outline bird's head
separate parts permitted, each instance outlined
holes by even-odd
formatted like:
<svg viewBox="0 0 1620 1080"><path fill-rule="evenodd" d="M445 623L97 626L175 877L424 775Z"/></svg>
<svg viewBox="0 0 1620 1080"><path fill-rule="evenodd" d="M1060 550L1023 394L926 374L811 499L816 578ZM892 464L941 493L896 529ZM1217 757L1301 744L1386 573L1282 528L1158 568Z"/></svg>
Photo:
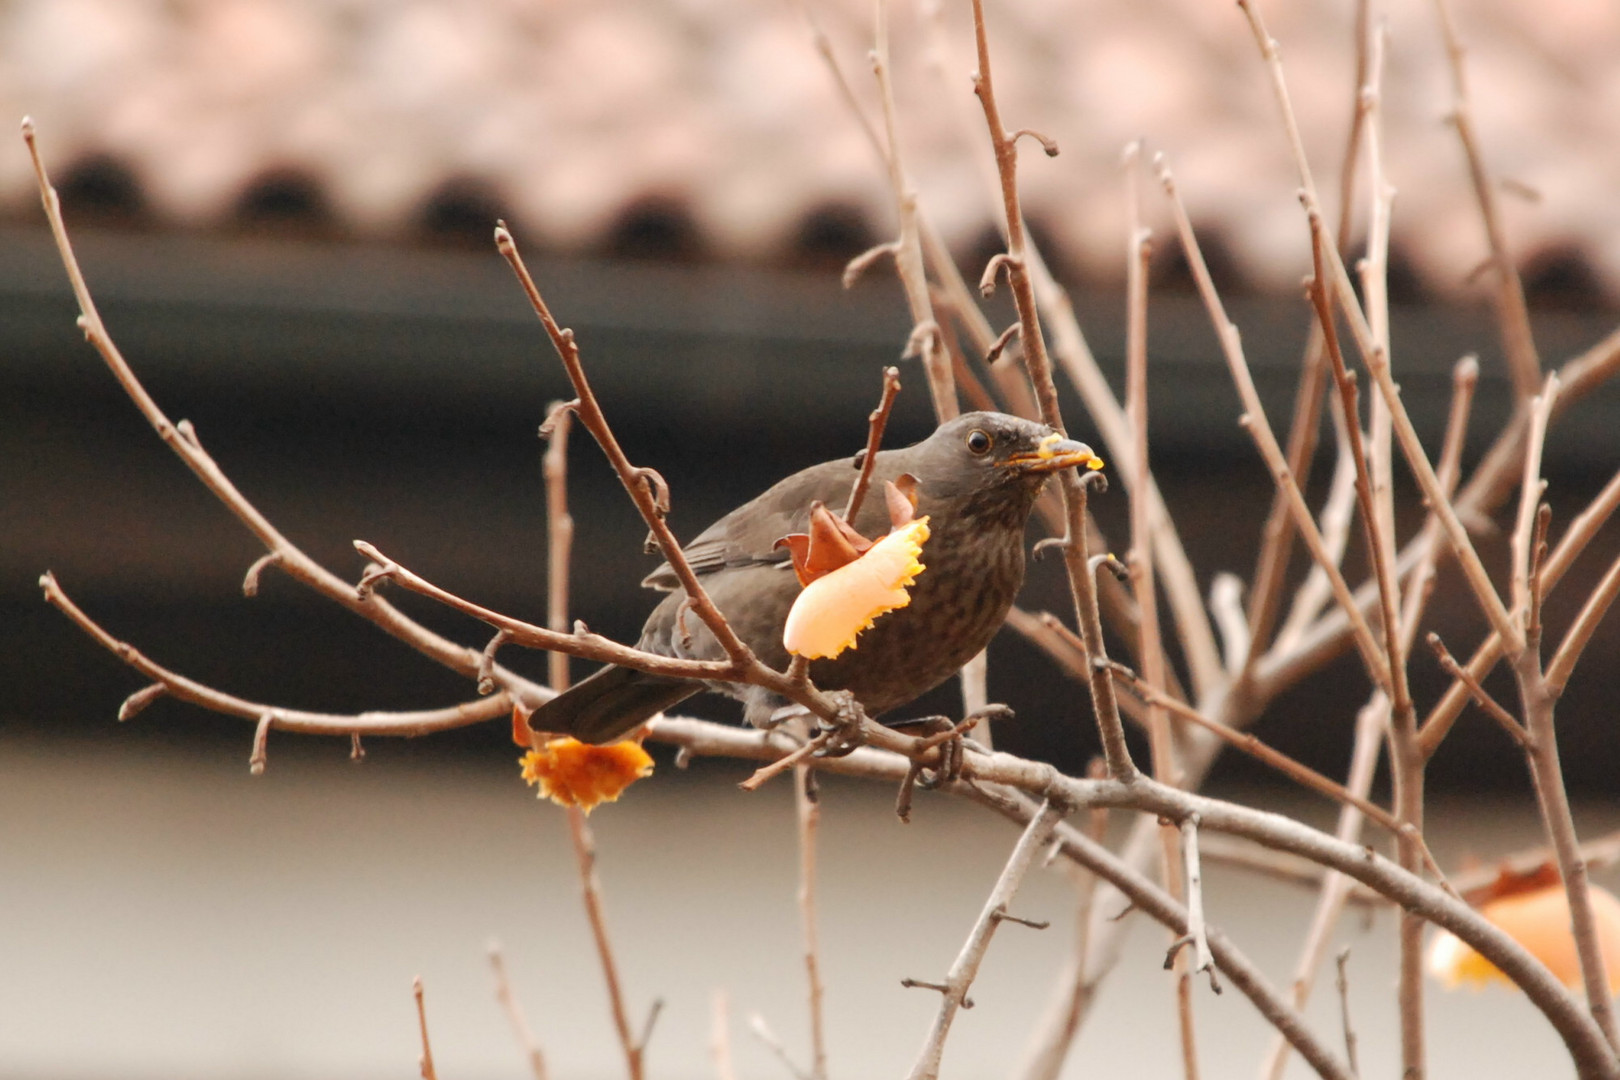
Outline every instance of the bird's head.
<svg viewBox="0 0 1620 1080"><path fill-rule="evenodd" d="M1102 463L1087 444L1065 438L1044 424L994 412L965 413L940 426L931 437L913 448L919 454L916 471L925 497L955 498L1012 489L1028 491L1031 497L1053 473L1068 467L1100 468Z"/></svg>

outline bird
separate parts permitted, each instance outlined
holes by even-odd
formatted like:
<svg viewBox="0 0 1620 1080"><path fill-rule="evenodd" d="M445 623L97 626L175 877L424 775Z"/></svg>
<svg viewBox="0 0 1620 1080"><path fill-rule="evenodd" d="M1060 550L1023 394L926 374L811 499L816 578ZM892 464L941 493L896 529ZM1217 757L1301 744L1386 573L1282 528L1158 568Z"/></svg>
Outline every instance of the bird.
<svg viewBox="0 0 1620 1080"><path fill-rule="evenodd" d="M848 691L871 718L908 703L952 676L985 646L1001 625L1024 579L1026 525L1043 485L1062 468L1101 465L1086 444L1067 438L1044 424L999 412L961 413L912 446L877 452L872 472L873 492L897 480L914 493L915 513L929 518L930 535L920 554L926 569L916 577L909 604L880 617L841 655L811 662L808 673L818 688ZM806 532L813 503L843 507L856 477L848 457L800 470L716 521L681 549L693 572L740 638L767 664L782 671L791 659L782 641L784 622L802 587L783 537ZM569 735L588 743L610 743L701 690L715 690L743 701L745 722L770 728L789 703L762 687L655 675L610 664L540 706L528 719L533 731ZM688 609L677 575L666 561L645 578L642 586L668 593L646 620L637 648L663 656L705 660L726 659L708 628ZM865 498L851 524L863 536L881 536L890 526L884 498Z"/></svg>

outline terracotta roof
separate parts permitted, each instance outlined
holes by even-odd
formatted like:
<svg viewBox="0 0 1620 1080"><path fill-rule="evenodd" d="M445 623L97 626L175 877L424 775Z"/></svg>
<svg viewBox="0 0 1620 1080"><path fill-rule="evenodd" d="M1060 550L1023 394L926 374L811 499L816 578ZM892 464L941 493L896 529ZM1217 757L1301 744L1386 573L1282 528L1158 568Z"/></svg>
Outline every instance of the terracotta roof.
<svg viewBox="0 0 1620 1080"><path fill-rule="evenodd" d="M825 70L797 5L755 0L14 0L0 9L0 109L34 116L71 201L164 224L210 228L263 224L368 235L477 234L500 212L539 242L560 250L622 250L772 260L850 253L892 229L892 202L873 154ZM1096 281L1115 278L1122 259L1118 152L1136 136L1169 155L1196 220L1217 246L1232 277L1260 287L1292 289L1309 261L1291 166L1254 41L1236 7L1202 0L1003 0L990 4L997 80L1008 122L1050 133L1064 149L1055 161L1027 151L1023 176L1029 215L1072 271ZM1468 56L1477 126L1490 168L1511 183L1502 201L1513 248L1532 281L1589 299L1620 296L1620 10L1611 0L1453 0ZM1444 122L1451 100L1444 51L1430 4L1391 5L1385 95L1388 173L1397 190L1395 251L1403 281L1439 292L1459 290L1486 252L1457 139ZM929 214L964 252L983 248L989 225L982 123L968 85L972 41L960 3L933 20L895 4L893 39L903 153ZM1354 83L1350 4L1272 0L1264 8L1283 52L1308 148L1324 187L1335 185ZM868 0L809 0L870 113ZM0 155L0 197L15 221L32 212L27 163L16 144Z"/></svg>

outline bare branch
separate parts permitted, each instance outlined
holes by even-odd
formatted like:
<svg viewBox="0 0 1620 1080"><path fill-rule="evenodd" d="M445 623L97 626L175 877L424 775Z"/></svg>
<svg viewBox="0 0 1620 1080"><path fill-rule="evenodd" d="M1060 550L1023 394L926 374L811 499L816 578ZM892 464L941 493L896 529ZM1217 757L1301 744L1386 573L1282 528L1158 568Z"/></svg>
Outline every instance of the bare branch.
<svg viewBox="0 0 1620 1080"><path fill-rule="evenodd" d="M905 172L899 148L898 128L889 57L887 0L879 0L875 5L874 47L870 58L881 104L887 172L899 222L899 233L893 254L914 327L938 326L928 286L921 244L917 196ZM937 331L922 341L921 357L937 419L942 422L956 416L960 411L951 365Z"/></svg>
<svg viewBox="0 0 1620 1080"><path fill-rule="evenodd" d="M216 712L260 723L267 716L273 729L308 734L337 735L353 734L415 736L462 727L496 718L510 711L513 699L507 692L443 709L396 712L368 712L350 715L322 713L275 706L239 698L190 679L152 661L129 644L115 638L80 609L59 586L53 574L47 573L40 580L46 601L59 610L102 647L176 699ZM150 685L125 702L127 710L135 699L147 695L129 715L133 715L159 696Z"/></svg>
<svg viewBox="0 0 1620 1080"><path fill-rule="evenodd" d="M76 258L61 215L60 202L37 147L32 120L24 120L23 129L47 218L81 312L80 326L117 381L157 434L217 499L262 543L286 575L369 621L432 660L471 678L478 668L478 654L427 629L376 597L359 598L349 583L326 569L283 536L238 489L203 448L188 422L172 423L144 388L104 326ZM524 699L536 702L546 699L543 687L502 668L495 673L501 686ZM250 570L245 589L256 579Z"/></svg>
<svg viewBox="0 0 1620 1080"><path fill-rule="evenodd" d="M1426 642L1436 655L1442 669L1465 686L1479 707L1495 720L1515 741L1523 749L1529 749L1529 736L1519 721L1491 696L1469 672L1458 664L1437 633L1432 632L1426 636Z"/></svg>
<svg viewBox="0 0 1620 1080"><path fill-rule="evenodd" d="M1016 179L1016 149L1001 122L993 88L986 31L981 0L974 0L973 12L979 63L973 82L985 115L1000 175L1008 245L1006 265L1019 315L1023 358L1040 407L1041 419L1056 431L1065 431L1025 259L1024 231ZM1087 570L1085 488L1079 478L1066 471L1059 481L1065 507L1066 534L1071 540L1065 551L1073 601L1089 654L1095 659L1106 655L1097 608L1095 581ZM1110 680L1098 672L1089 680L1094 706L1112 775L1123 778L1136 774L1124 738Z"/></svg>
<svg viewBox="0 0 1620 1080"><path fill-rule="evenodd" d="M1548 374L1545 387L1529 401L1530 428L1525 451L1520 503L1511 540L1512 560L1512 614L1528 629L1532 604L1530 579L1536 514L1547 484L1541 477L1541 463L1550 416L1560 388L1557 372Z"/></svg>
<svg viewBox="0 0 1620 1080"><path fill-rule="evenodd" d="M569 629L570 565L575 522L568 508L567 477L567 448L571 416L578 403L553 403L542 430L549 443L541 461L546 494L547 545L547 621L549 629L562 634ZM548 654L548 680L552 689L560 693L571 684L568 653L554 651Z"/></svg>
<svg viewBox="0 0 1620 1080"><path fill-rule="evenodd" d="M624 487L648 525L662 553L698 614L733 664L740 667L756 662L752 652L726 621L693 572L665 519L668 509L667 491L655 472L631 465L612 431L588 381L572 331L560 327L549 310L525 264L510 231L502 224L495 229L495 246L511 266L561 360L579 401L573 410L604 451Z"/></svg>
<svg viewBox="0 0 1620 1080"><path fill-rule="evenodd" d="M1296 528L1332 584L1334 594L1350 622L1354 640L1376 685L1389 686L1390 674L1381 651L1336 563L1329 557L1320 532L1271 429L1243 353L1238 329L1229 319L1208 272L1188 214L1177 193L1175 181L1162 154L1157 159L1160 181L1170 202L1185 253L1214 326L1233 379L1246 411L1240 421L1254 440L1278 488L1287 493Z"/></svg>
<svg viewBox="0 0 1620 1080"><path fill-rule="evenodd" d="M1346 1057L1352 1074L1360 1075L1357 1057L1357 1039L1351 1022L1347 968L1350 950L1347 945L1336 955L1336 988L1339 996L1341 1024L1345 1041Z"/></svg>
<svg viewBox="0 0 1620 1080"><path fill-rule="evenodd" d="M815 774L808 765L795 766L794 788L800 861L798 898L801 916L811 1039L811 1080L827 1080L827 1059L823 1007L824 986L821 979L816 909L817 843L820 815L819 802L814 792Z"/></svg>
<svg viewBox="0 0 1620 1080"><path fill-rule="evenodd" d="M1543 594L1551 590L1620 505L1620 472L1617 472L1593 500L1573 521L1544 563L1541 576ZM1455 681L1421 725L1420 736L1425 752L1431 755L1443 740L1471 694L1460 680ZM1474 680L1482 681L1502 658L1504 650L1501 638L1494 632L1478 647L1465 668ZM1560 398L1567 400L1570 394L1567 390ZM1553 667L1558 667L1556 655Z"/></svg>
<svg viewBox="0 0 1620 1080"><path fill-rule="evenodd" d="M1587 599L1579 614L1566 633L1546 672L1546 679L1549 691L1555 695L1560 695L1597 627L1620 592L1620 556L1612 563L1597 587Z"/></svg>
<svg viewBox="0 0 1620 1080"><path fill-rule="evenodd" d="M254 776L262 775L267 765L267 744L268 734L274 717L267 711L259 720L256 727L249 764L250 774Z"/></svg>
<svg viewBox="0 0 1620 1080"><path fill-rule="evenodd" d="M696 661L665 657L625 646L584 629L577 623L573 633L563 634L489 609L442 589L394 561L367 542L357 540L354 547L377 565L362 580L362 585L388 580L507 633L509 642L525 648L562 651L574 656L636 668L650 673L692 678L715 678L743 681L755 678L761 670L774 675L751 657L741 668L733 661Z"/></svg>
<svg viewBox="0 0 1620 1080"><path fill-rule="evenodd" d="M1501 329L1505 356L1517 399L1523 404L1536 394L1541 384L1541 365L1532 334L1522 283L1507 248L1505 233L1496 204L1494 187L1484 164L1474 127L1466 76L1466 52L1461 43L1445 0L1435 0L1435 10L1445 43L1453 88L1453 109L1449 118L1456 129L1467 161L1470 178L1488 240L1497 286L1493 296Z"/></svg>
<svg viewBox="0 0 1620 1080"><path fill-rule="evenodd" d="M1221 990L1210 949L1205 922L1198 836L1198 817L1192 814L1182 821L1180 826L1181 842L1187 897L1187 942L1193 947L1194 958L1193 973L1207 973L1212 991L1219 994ZM1178 946L1172 946L1172 954L1178 950Z"/></svg>
<svg viewBox="0 0 1620 1080"><path fill-rule="evenodd" d="M896 397L901 388L898 369L892 366L884 368L879 406L869 416L869 431L866 445L859 459L859 473L843 512L845 522L852 522L860 507L868 489L885 428Z"/></svg>
<svg viewBox="0 0 1620 1080"><path fill-rule="evenodd" d="M506 1014L519 1044L529 1065L534 1080L548 1080L548 1072L543 1054L511 986L501 948L499 942L491 941L487 949L495 982L495 991L497 1000Z"/></svg>
<svg viewBox="0 0 1620 1080"><path fill-rule="evenodd" d="M796 1080L811 1080L810 1076L796 1065L789 1056L784 1045L758 1012L749 1014L749 1027L757 1039L771 1051Z"/></svg>
<svg viewBox="0 0 1620 1080"><path fill-rule="evenodd" d="M1127 668L1117 663L1109 663L1110 672L1125 682L1132 692L1167 710L1170 715L1210 732L1227 744L1259 760L1306 787L1343 804L1352 806L1394 834L1401 833L1402 823L1382 808L1293 758L1269 746L1252 733L1239 731L1153 689Z"/></svg>
<svg viewBox="0 0 1620 1080"><path fill-rule="evenodd" d="M123 722L133 718L159 699L168 693L168 688L163 682L157 682L130 694L121 705L117 714L118 721Z"/></svg>
<svg viewBox="0 0 1620 1080"><path fill-rule="evenodd" d="M943 994L941 1006L929 1034L909 1075L912 1080L932 1080L938 1076L945 1040L957 1010L967 1006L967 994L996 929L1005 916L1025 875L1040 854L1064 813L1059 807L1048 800L1033 818L1021 836L943 984L932 986ZM923 985L912 980L913 985Z"/></svg>
<svg viewBox="0 0 1620 1080"><path fill-rule="evenodd" d="M419 1024L421 1051L419 1058L419 1069L422 1080L437 1080L428 1033L425 1011L423 982L420 976L413 978L413 992Z"/></svg>
<svg viewBox="0 0 1620 1080"><path fill-rule="evenodd" d="M625 1061L630 1080L642 1080L644 1043L631 1031L617 967L603 909L601 890L595 867L595 841L584 812L576 804L565 808L577 865L586 912L606 985L614 1026Z"/></svg>

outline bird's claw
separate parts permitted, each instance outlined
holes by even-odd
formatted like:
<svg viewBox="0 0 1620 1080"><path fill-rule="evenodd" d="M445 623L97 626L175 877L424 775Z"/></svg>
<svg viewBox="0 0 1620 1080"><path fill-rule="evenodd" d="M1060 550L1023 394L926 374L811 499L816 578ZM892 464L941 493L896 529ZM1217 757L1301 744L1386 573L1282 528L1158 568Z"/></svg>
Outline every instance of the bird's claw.
<svg viewBox="0 0 1620 1080"><path fill-rule="evenodd" d="M920 728L927 734L918 738L918 752L937 747L939 751L938 764L933 768L926 767L918 757L911 760L906 776L901 785L895 808L897 816L904 822L909 823L913 789L933 790L960 778L964 751L964 738L965 726L960 727L944 716L932 716L909 721L895 727Z"/></svg>
<svg viewBox="0 0 1620 1080"><path fill-rule="evenodd" d="M827 695L836 704L835 718L831 720L818 719L819 734L832 734L826 745L816 752L815 757L832 758L846 756L866 742L863 727L866 717L864 710L849 691L829 691Z"/></svg>

